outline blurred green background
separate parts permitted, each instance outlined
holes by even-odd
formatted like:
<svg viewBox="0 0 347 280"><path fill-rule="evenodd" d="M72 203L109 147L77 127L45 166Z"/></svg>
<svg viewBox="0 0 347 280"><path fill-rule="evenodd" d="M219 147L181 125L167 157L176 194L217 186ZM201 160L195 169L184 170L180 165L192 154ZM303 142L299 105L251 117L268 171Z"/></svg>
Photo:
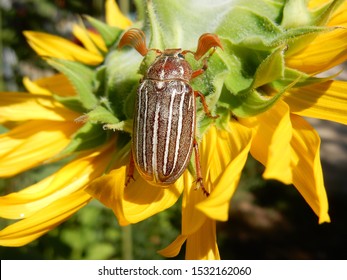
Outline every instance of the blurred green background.
<svg viewBox="0 0 347 280"><path fill-rule="evenodd" d="M345 216L347 208L347 131L345 126L314 120L310 120L322 136L322 160L330 206L331 224L318 225L318 219L294 187L283 185L275 181L264 181L261 177L263 167L251 158L249 158L237 191L231 202L229 222L219 223L217 229L221 259L347 259L347 224ZM179 234L181 217L180 210L181 204L180 200L174 207L143 222L125 228L121 228L112 212L96 201L91 202L66 222L44 236L26 246L15 248L0 247L0 259L161 259L156 251L165 247ZM71 33L72 24L80 19L78 15L88 14L103 20L104 14L103 1L97 0L85 1L79 0L0 0L0 83L0 91L23 91L22 76L28 76L33 79L49 75L54 72L29 47L21 33L25 30L42 31L58 35L73 40ZM0 193L5 194L15 191L34 183L57 170L64 162L59 162L34 169L9 179L0 179ZM133 15L135 6L123 0L120 7ZM8 221L0 220L0 228L6 227ZM177 259L185 258L183 249ZM0 133L7 131L0 127Z"/></svg>

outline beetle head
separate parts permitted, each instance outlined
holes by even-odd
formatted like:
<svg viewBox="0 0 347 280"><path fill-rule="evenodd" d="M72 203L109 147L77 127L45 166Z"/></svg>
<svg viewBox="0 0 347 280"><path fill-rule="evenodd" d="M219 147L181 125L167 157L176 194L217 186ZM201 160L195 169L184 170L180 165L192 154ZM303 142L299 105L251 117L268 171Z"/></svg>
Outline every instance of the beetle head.
<svg viewBox="0 0 347 280"><path fill-rule="evenodd" d="M163 55L166 56L174 57L179 58L184 58L183 54L182 53L182 49L178 48L176 49L166 49L163 51Z"/></svg>

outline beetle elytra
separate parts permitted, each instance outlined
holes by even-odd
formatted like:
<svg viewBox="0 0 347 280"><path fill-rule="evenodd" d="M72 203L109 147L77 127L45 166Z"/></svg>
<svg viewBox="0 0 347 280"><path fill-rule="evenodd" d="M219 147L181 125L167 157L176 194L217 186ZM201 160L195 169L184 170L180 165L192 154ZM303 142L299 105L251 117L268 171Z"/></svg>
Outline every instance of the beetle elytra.
<svg viewBox="0 0 347 280"><path fill-rule="evenodd" d="M157 55L156 60L151 64L142 80L138 89L135 105L132 141L132 150L128 174L128 180L133 177L134 165L145 180L154 185L164 187L174 183L183 173L186 169L194 149L196 170L196 183L203 191L205 195L209 195L203 184L197 142L195 138L196 120L196 97L200 98L205 112L208 116L213 118L204 99L203 93L193 90L189 83L194 78L204 73L207 68L207 60L214 52L217 47L223 48L217 35L208 33L203 34L199 39L196 52L178 49L167 49L163 51L156 49L147 49L145 35L140 29L133 28L125 32L119 43L120 48L126 45L132 46L143 56L147 55L148 51L155 51ZM200 60L211 48L212 50L203 60L203 65L200 69L193 71L190 65L184 58L187 53L193 54L196 60Z"/></svg>

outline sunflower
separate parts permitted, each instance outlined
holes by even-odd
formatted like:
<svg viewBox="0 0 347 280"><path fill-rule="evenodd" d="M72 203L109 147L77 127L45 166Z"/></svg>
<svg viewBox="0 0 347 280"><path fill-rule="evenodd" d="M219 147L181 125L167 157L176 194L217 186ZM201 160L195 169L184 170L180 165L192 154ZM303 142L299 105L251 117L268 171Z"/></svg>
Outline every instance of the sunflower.
<svg viewBox="0 0 347 280"><path fill-rule="evenodd" d="M262 177L291 184L297 189L318 217L318 223L329 222L328 206L319 154L320 140L319 135L303 116L347 124L346 82L334 80L336 75L324 78L314 76L345 61L347 56L347 2L311 0L306 7L306 1L214 1L213 6L195 1L148 1L145 6L139 5L139 21L134 26L142 26L146 34L151 34L150 47L162 49L176 47L193 50L200 35L206 32L218 34L224 50L218 50L210 57L207 72L192 82L193 87L204 93L210 110L221 117L215 120L206 117L201 107L197 109L199 147L204 184L211 194L207 197L195 189L193 164L170 188L157 188L149 184L135 172L135 180L125 187L130 148L134 98L139 80L154 58L149 55L143 59L131 49L119 50L115 48L124 29L133 24L120 13L114 1L108 0L106 4L106 24L90 17L85 18L99 33L93 33L80 26L74 27L74 34L82 43L84 48L52 35L34 32L25 32L29 45L61 74L35 81L24 80L29 93L2 93L0 119L4 125L16 123L9 131L0 136L0 172L3 177L12 176L33 167L71 155L76 157L51 176L23 190L0 197L0 214L5 219L21 219L0 231L0 246L22 246L41 236L68 218L94 198L111 208L122 226L139 222L172 206L182 194L182 233L167 247L158 252L168 258L177 255L185 242L187 259L220 259L216 238L216 221L227 221L230 199L235 191L249 153L266 168ZM202 64L187 56L188 60L195 70ZM115 131L104 129L111 126Z"/></svg>

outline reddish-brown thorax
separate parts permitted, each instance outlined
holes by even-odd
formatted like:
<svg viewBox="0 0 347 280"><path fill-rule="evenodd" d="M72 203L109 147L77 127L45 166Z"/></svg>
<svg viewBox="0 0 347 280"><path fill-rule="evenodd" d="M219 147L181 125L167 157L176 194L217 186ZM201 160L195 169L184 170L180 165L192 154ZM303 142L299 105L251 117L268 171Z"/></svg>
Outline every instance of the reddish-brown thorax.
<svg viewBox="0 0 347 280"><path fill-rule="evenodd" d="M182 80L188 82L190 81L193 72L190 65L185 59L182 53L182 49L165 49L156 59L153 63L148 70L145 78L150 79L163 81L164 80Z"/></svg>

